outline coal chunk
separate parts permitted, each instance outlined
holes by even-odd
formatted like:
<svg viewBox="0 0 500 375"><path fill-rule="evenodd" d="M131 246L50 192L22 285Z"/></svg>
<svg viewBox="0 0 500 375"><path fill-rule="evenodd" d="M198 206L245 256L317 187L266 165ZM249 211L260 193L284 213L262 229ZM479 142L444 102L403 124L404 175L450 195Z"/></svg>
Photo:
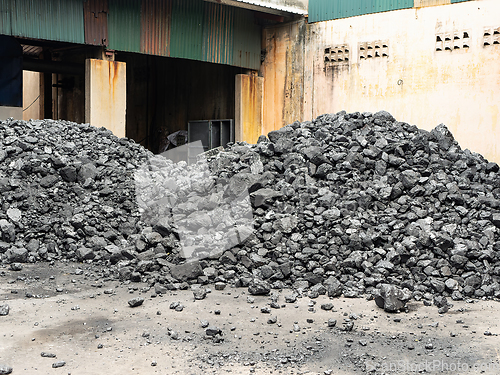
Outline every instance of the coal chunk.
<svg viewBox="0 0 500 375"><path fill-rule="evenodd" d="M137 297L133 298L128 301L128 305L131 307L137 307L142 305L144 301L144 298L140 297Z"/></svg>
<svg viewBox="0 0 500 375"><path fill-rule="evenodd" d="M269 294L271 289L270 284L262 280L257 279L253 279L248 288L248 292L252 295L267 295Z"/></svg>

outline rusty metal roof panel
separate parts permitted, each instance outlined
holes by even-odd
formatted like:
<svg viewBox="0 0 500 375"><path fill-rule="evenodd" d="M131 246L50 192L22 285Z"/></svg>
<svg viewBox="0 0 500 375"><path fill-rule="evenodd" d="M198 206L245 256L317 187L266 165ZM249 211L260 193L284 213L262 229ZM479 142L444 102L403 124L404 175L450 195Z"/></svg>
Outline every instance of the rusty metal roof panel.
<svg viewBox="0 0 500 375"><path fill-rule="evenodd" d="M203 61L203 34L205 6L204 1L188 0L173 0L172 15L172 21L170 43L170 56L175 57L192 59Z"/></svg>
<svg viewBox="0 0 500 375"><path fill-rule="evenodd" d="M142 53L164 56L170 56L170 41L172 10L172 0L142 0L141 23L140 44Z"/></svg>
<svg viewBox="0 0 500 375"><path fill-rule="evenodd" d="M84 43L84 26L82 6L82 0L68 0L64 1L56 0L3 0L0 4L1 8L0 15L2 33L6 33L14 36L38 39L78 43Z"/></svg>
<svg viewBox="0 0 500 375"><path fill-rule="evenodd" d="M108 46L109 43L108 38L108 23L107 18L109 11L108 0L84 0L83 4L84 14L85 40L85 44Z"/></svg>
<svg viewBox="0 0 500 375"><path fill-rule="evenodd" d="M141 38L141 0L109 0L108 31L109 43L108 48L115 50L133 52L140 52Z"/></svg>
<svg viewBox="0 0 500 375"><path fill-rule="evenodd" d="M207 3L205 7L205 14L203 40L203 60L208 62L231 65L233 56L234 18L235 8L219 4Z"/></svg>

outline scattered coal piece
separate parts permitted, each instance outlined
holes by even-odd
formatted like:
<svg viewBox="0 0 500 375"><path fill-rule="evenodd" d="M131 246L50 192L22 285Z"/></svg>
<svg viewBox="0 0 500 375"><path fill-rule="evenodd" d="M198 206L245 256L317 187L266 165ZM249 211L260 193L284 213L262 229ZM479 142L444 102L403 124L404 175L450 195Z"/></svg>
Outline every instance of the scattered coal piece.
<svg viewBox="0 0 500 375"><path fill-rule="evenodd" d="M206 289L204 288L196 288L192 290L195 301L196 300L202 300L206 298L207 294Z"/></svg>
<svg viewBox="0 0 500 375"><path fill-rule="evenodd" d="M1 305L0 306L0 316L4 316L8 315L10 310L9 305L5 304Z"/></svg>
<svg viewBox="0 0 500 375"><path fill-rule="evenodd" d="M208 327L205 331L205 332L207 336L211 336L222 335L222 330L217 327Z"/></svg>
<svg viewBox="0 0 500 375"><path fill-rule="evenodd" d="M56 358L56 354L48 352L41 352L41 357L52 358Z"/></svg>
<svg viewBox="0 0 500 375"><path fill-rule="evenodd" d="M144 298L140 297L137 297L133 298L128 301L128 305L131 307L137 307L142 305L144 301Z"/></svg>
<svg viewBox="0 0 500 375"><path fill-rule="evenodd" d="M337 322L337 320L332 318L330 318L327 323L328 327L330 327L331 328L336 326Z"/></svg>
<svg viewBox="0 0 500 375"><path fill-rule="evenodd" d="M12 373L13 372L13 368L9 366L1 364L0 365L0 375L8 375Z"/></svg>
<svg viewBox="0 0 500 375"><path fill-rule="evenodd" d="M323 303L325 304L321 304L321 306L320 306L322 310L324 310L329 311L333 309L333 304L331 303Z"/></svg>
<svg viewBox="0 0 500 375"><path fill-rule="evenodd" d="M64 361L60 361L56 362L52 364L52 368L59 368L65 366L66 362Z"/></svg>
<svg viewBox="0 0 500 375"><path fill-rule="evenodd" d="M266 282L262 280L257 279L253 279L248 288L248 292L252 295L266 295L270 293L271 289L270 285Z"/></svg>
<svg viewBox="0 0 500 375"><path fill-rule="evenodd" d="M375 300L377 306L383 309L388 312L397 312L405 308L407 301L411 298L411 294L402 290L396 286L387 284L382 284L379 291L378 295L376 295Z"/></svg>
<svg viewBox="0 0 500 375"><path fill-rule="evenodd" d="M10 265L10 269L13 271L20 271L24 268L23 267L22 263L17 263L18 262L14 263L11 263Z"/></svg>

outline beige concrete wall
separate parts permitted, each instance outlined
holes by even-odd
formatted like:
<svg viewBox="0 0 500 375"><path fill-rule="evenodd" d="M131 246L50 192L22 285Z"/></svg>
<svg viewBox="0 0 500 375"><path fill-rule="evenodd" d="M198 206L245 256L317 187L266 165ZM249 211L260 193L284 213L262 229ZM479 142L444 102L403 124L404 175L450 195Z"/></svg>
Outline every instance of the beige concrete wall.
<svg viewBox="0 0 500 375"><path fill-rule="evenodd" d="M303 20L265 29L263 35L265 50L265 60L261 69L261 74L265 77L264 84L264 117L263 128L264 134L280 128L288 123L304 119L304 103L308 100L305 96L304 68L306 61L304 53L305 41L304 37L307 32L307 24Z"/></svg>
<svg viewBox="0 0 500 375"><path fill-rule="evenodd" d="M381 13L325 22L310 24L300 37L304 42L304 60L294 59L291 66L285 62L290 51L297 49L297 44L287 36L289 26L283 26L279 29L266 29L264 38L267 48L286 52L267 56L262 70L266 81L265 112L270 115L269 106L280 107L283 112L275 108L267 120L275 129L293 120L282 113L291 110L290 105L301 99L297 96L290 100L284 96L287 79L297 76L296 70L304 69L302 115L296 115L297 120L310 120L321 114L340 111L376 111L384 109L390 112L398 119L428 130L444 122L451 130L462 147L481 153L489 159L500 162L500 104L500 44L492 44L500 35L493 35L496 29L500 33L500 2L495 0L483 0ZM484 46L485 30L489 30L490 36L485 37L490 45ZM267 87L275 87L274 95L268 96ZM369 45L373 56L368 58ZM377 49L381 57L374 57ZM275 101L282 95L283 101ZM438 35L443 42L437 42ZM325 63L325 56L331 61ZM448 44L451 50L445 50Z"/></svg>
<svg viewBox="0 0 500 375"><path fill-rule="evenodd" d="M112 131L117 137L125 137L126 99L126 64L121 62L91 59L86 59L85 86L85 121L96 127L104 127Z"/></svg>
<svg viewBox="0 0 500 375"><path fill-rule="evenodd" d="M36 119L42 119L42 109L41 105L42 101L41 95L41 73L29 71L24 70L23 73L23 120Z"/></svg>
<svg viewBox="0 0 500 375"><path fill-rule="evenodd" d="M263 95L264 79L255 75L239 74L236 77L235 90L236 94L235 105L235 141L245 141L249 143L256 143L259 136L263 134Z"/></svg>

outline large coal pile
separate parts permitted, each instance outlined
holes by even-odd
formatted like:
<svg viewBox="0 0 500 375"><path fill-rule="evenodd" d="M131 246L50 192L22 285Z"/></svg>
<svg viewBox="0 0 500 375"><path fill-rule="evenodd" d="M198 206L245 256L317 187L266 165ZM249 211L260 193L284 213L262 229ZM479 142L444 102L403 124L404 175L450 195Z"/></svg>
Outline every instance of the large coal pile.
<svg viewBox="0 0 500 375"><path fill-rule="evenodd" d="M137 205L133 175L144 163L158 159L131 141L114 137L107 131L86 126L54 121L6 122L0 123L0 189L2 196L0 253L6 263L56 259L68 259L109 263L110 276L133 281L144 280L163 288L187 288L189 283L215 282L246 286L256 279L264 282L251 285L256 293L265 293L268 284L277 289L286 286L308 291L311 296L324 293L354 297L373 292L385 282L405 288L416 298L444 295L457 299L468 297L500 297L500 274L498 230L500 224L498 164L488 162L482 156L460 148L443 124L430 132L396 121L388 112L323 115L312 122L294 123L261 138L257 145L235 144L208 160L214 185L222 186L222 195L231 196L248 189L253 207L254 234L220 254L211 254L189 263L180 248L175 219L163 210L161 215L145 220ZM206 210L212 204L200 204L200 198L177 188L173 202Z"/></svg>
<svg viewBox="0 0 500 375"><path fill-rule="evenodd" d="M147 160L151 155L139 145L125 139L118 139L108 130L95 128L88 125L52 120L24 122L12 120L0 123L0 189L1 195L0 228L2 236L0 243L0 254L5 262L33 262L43 260L69 259L76 260L94 259L98 260L118 256L122 258L122 249L126 248L126 236L136 232L138 217L134 192L134 172L141 161Z"/></svg>

